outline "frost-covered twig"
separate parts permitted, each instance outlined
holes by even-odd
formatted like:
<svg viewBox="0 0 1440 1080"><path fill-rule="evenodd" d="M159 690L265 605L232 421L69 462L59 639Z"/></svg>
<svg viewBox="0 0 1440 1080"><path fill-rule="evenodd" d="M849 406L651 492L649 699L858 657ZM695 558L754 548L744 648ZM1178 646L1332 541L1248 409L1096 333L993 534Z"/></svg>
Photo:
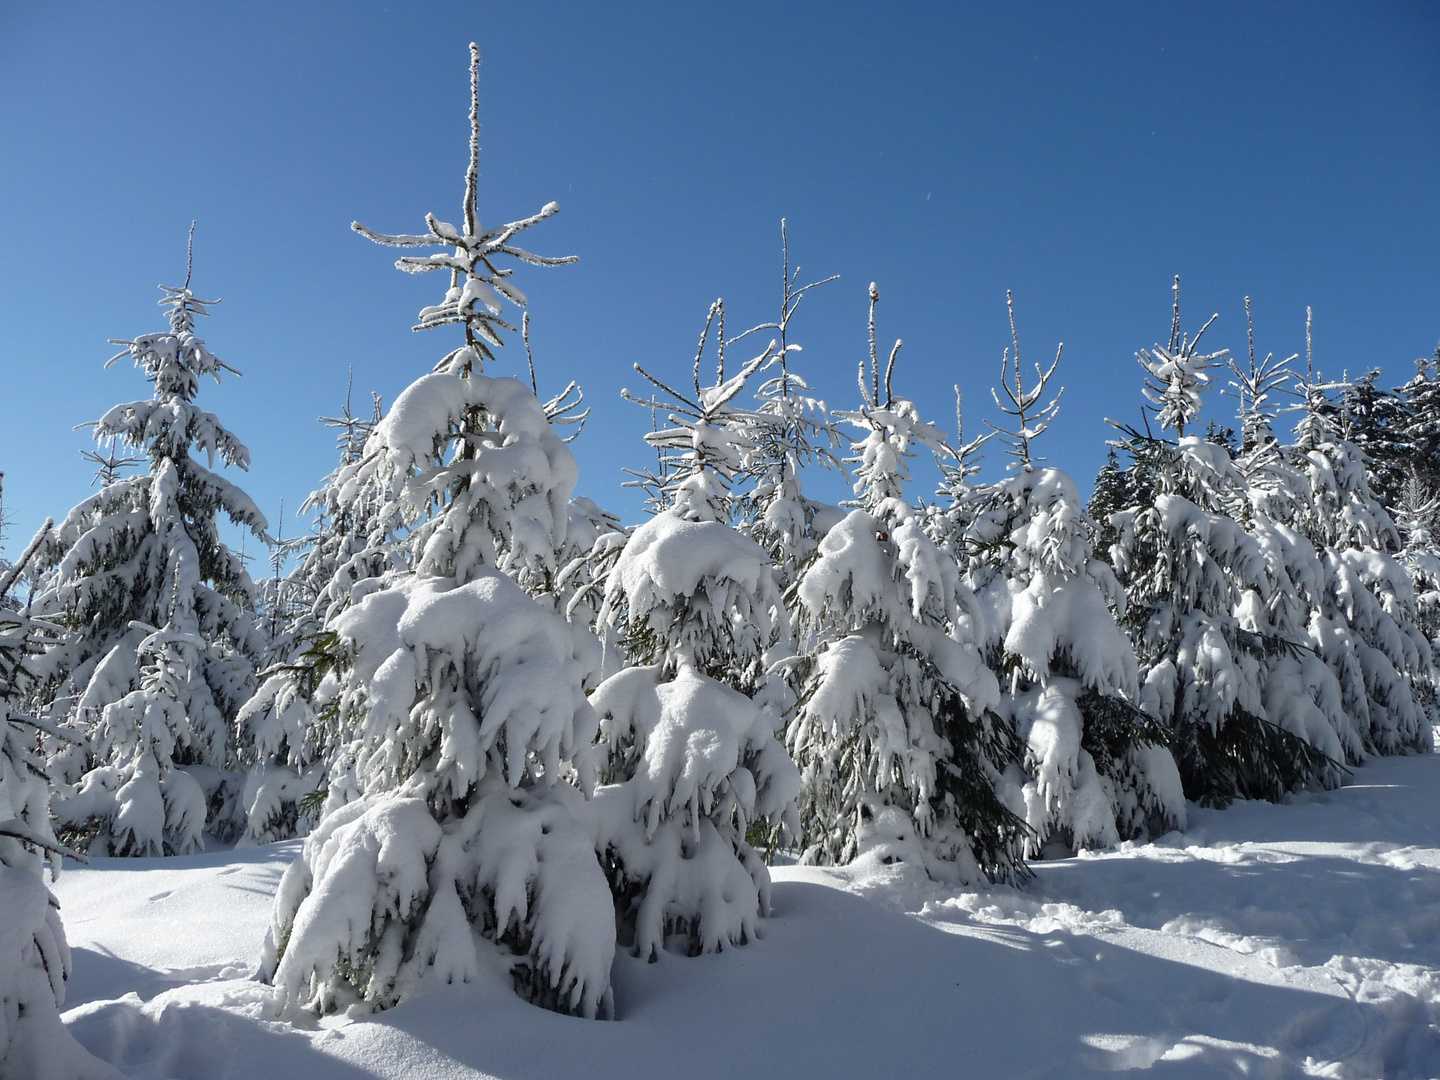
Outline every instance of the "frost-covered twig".
<svg viewBox="0 0 1440 1080"><path fill-rule="evenodd" d="M1136 355L1137 361L1148 375L1143 393L1157 407L1159 421L1162 427L1172 427L1182 439L1186 428L1200 412L1201 394L1211 384L1209 369L1228 360L1229 350L1221 350L1212 354L1199 353L1198 346L1203 335L1218 317L1218 313L1212 315L1193 339L1181 332L1179 307L1180 279L1178 274L1174 280L1174 309L1169 347L1154 346L1151 350L1140 350Z"/></svg>
<svg viewBox="0 0 1440 1080"><path fill-rule="evenodd" d="M1007 349L1003 355L1001 387L1010 403L1004 404L992 386L991 392L997 407L1005 414L1016 418L1019 424L1014 430L985 421L995 434L1000 434L1009 447L1006 452L1017 460L1009 464L1008 469L1025 468L1044 458L1031 458L1030 443L1045 431L1058 413L1059 402L1064 390L1063 386L1047 404L1036 410L1036 405L1044 394L1058 366L1063 350L1063 341L1059 346L1048 371L1035 364L1037 382L1030 390L1024 389L1020 364L1020 354L1012 294L1007 289L1007 305L1012 333L1013 353ZM1007 382L1009 365L1013 364L1013 390Z"/></svg>
<svg viewBox="0 0 1440 1080"><path fill-rule="evenodd" d="M1299 357L1297 353L1277 362L1272 352L1257 364L1255 350L1250 298L1246 296L1245 301L1249 358L1248 368L1242 368L1233 357L1226 356L1226 362L1233 376L1227 389L1221 392L1238 399L1242 434L1242 449L1249 450L1275 441L1271 426L1280 411L1269 403L1276 393L1298 396L1290 387L1295 377L1288 365Z"/></svg>

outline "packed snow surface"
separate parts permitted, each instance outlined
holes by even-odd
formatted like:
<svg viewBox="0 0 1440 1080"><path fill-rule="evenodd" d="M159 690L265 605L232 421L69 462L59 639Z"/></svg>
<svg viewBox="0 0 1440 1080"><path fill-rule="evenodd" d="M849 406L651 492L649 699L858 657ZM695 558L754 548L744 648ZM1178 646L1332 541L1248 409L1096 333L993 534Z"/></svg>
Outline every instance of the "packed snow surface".
<svg viewBox="0 0 1440 1080"><path fill-rule="evenodd" d="M81 1042L128 1077L497 1078L600 1077L1080 1077L1140 1069L1162 1077L1437 1077L1440 1063L1440 754L1371 760L1343 788L1277 805L1243 802L1221 812L1190 807L1189 828L1159 841L1039 864L1025 889L946 890L903 866L863 861L843 869L774 867L773 912L752 944L694 958L663 953L653 965L620 951L613 970L616 1021L591 1021L553 1014L518 1000L502 972L484 970L468 984L433 982L396 1008L362 1021L333 1017L300 1029L275 1020L270 988L251 981L278 879L299 848L293 843L159 860L103 859L67 870L55 886L75 957L64 1019Z"/></svg>

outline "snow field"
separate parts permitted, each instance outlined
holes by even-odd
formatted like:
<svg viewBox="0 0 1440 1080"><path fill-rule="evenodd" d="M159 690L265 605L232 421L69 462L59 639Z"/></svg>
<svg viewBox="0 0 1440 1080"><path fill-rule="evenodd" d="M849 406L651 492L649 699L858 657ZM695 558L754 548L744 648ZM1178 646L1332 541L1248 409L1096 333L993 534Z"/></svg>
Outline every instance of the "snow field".
<svg viewBox="0 0 1440 1080"><path fill-rule="evenodd" d="M271 988L251 981L277 883L298 842L162 860L104 859L65 871L56 886L75 957L64 1019L81 1043L131 1078L360 1077L813 1076L1085 1077L1138 1069L1160 1077L1435 1077L1440 1064L1440 754L1371 761L1344 788L1276 805L1240 802L1224 812L1190 808L1190 828L1158 842L1035 864L1036 879L1022 889L945 890L912 867L862 859L848 868L774 867L773 912L750 945L692 958L663 953L653 965L620 951L612 973L617 1020L585 1021L529 1006L513 994L499 953L479 949L483 968L469 984L446 985L432 978L398 1007L361 1022L329 1017L301 1029L274 1020Z"/></svg>

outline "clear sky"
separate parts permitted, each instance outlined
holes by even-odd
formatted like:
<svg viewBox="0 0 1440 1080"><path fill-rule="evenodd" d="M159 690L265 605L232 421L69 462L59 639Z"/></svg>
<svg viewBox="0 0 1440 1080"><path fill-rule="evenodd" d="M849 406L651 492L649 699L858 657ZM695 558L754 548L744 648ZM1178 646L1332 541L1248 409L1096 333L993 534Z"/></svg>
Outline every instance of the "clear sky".
<svg viewBox="0 0 1440 1080"><path fill-rule="evenodd" d="M949 4L152 4L0 3L0 457L12 557L47 513L59 516L89 491L83 423L149 388L105 341L163 329L155 285L183 280L187 226L197 218L195 292L224 300L202 331L214 352L243 373L199 397L250 446L254 465L240 480L274 522L283 497L291 536L299 503L333 465L331 437L314 420L339 408L352 364L357 402L393 397L454 344L453 330L410 333L418 307L439 299L444 281L395 272L392 253L349 232L354 218L380 231L419 232L427 211L458 221L466 154L467 42L483 51L480 214L487 223L525 215L556 199L563 213L528 233L533 251L580 256L576 267L520 269L543 391L579 379L596 411L577 448L582 491L636 521L639 497L619 488L621 466L646 464L649 416L617 395L637 383L632 362L684 379L709 301L724 296L731 328L773 317L779 303L779 218L788 217L792 256L807 277L842 276L810 297L793 325L810 379L833 407L855 407L854 366L865 354L866 286L880 283L879 336L905 339L896 388L952 431L952 382L966 390L968 434L979 429L1009 336L1004 290L1014 289L1025 361L1049 359L1064 340L1062 415L1037 449L1086 488L1105 457L1106 417L1138 418L1141 377L1133 352L1168 335L1171 276L1181 274L1186 326L1221 313L1206 341L1244 350L1244 296L1252 296L1260 353L1303 351L1305 305L1315 306L1317 358L1328 375L1383 366L1388 383L1403 382L1440 337L1440 8L1433 3ZM519 343L494 371L524 374ZM1225 419L1234 404L1215 393L1208 412Z"/></svg>

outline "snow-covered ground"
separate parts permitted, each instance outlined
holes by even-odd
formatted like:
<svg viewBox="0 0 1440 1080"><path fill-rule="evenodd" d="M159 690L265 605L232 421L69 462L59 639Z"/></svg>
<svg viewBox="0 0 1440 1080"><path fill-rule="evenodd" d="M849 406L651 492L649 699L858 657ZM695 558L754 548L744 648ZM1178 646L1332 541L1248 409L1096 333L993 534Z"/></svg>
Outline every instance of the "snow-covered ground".
<svg viewBox="0 0 1440 1080"><path fill-rule="evenodd" d="M696 959L665 954L653 965L621 955L614 974L616 1022L565 1018L522 1003L499 978L462 986L434 985L395 1009L363 1021L328 1020L303 1030L273 1020L266 987L250 982L276 884L297 843L163 860L102 860L66 871L56 887L75 956L65 1019L82 1043L132 1077L247 1077L343 1080L378 1077L889 1077L1076 1077L1143 1068L1161 1077L1438 1077L1440 1062L1440 755L1376 760L1339 791L1301 797L1286 805L1239 804L1223 812L1192 810L1190 828L1151 844L1042 864L1029 887L955 894L895 867L775 868L774 911L757 943Z"/></svg>

